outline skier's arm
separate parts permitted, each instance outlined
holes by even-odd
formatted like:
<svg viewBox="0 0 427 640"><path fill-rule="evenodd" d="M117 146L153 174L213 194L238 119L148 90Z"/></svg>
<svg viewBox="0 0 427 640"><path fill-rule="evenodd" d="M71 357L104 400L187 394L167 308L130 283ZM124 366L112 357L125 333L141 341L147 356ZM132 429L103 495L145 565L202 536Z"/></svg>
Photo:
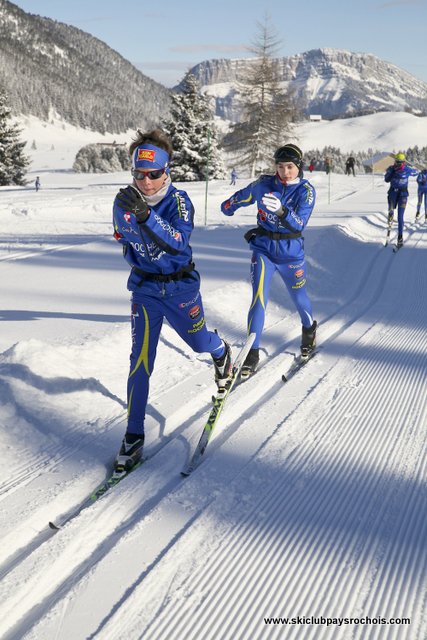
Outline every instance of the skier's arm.
<svg viewBox="0 0 427 640"><path fill-rule="evenodd" d="M169 196L169 201L171 209L170 214L170 223L153 210L149 208L145 200L134 187L130 186L118 193L113 209L114 223L114 236L120 243L135 242L135 236L140 237L144 234L154 241L165 251L173 255L179 254L187 248L193 227L194 207L186 194L176 191ZM137 204L135 207L133 195L136 192ZM127 198L126 194L132 196Z"/></svg>
<svg viewBox="0 0 427 640"><path fill-rule="evenodd" d="M153 211L141 226L141 230L147 233L163 250L172 255L176 255L182 252L188 247L192 230L194 226L194 208L192 203L185 192L176 191L170 196L171 200L170 205L173 209L169 222Z"/></svg>
<svg viewBox="0 0 427 640"><path fill-rule="evenodd" d="M385 182L389 183L391 181L394 171L394 169L391 165L386 171L384 178Z"/></svg>
<svg viewBox="0 0 427 640"><path fill-rule="evenodd" d="M235 211L239 208L243 206L247 206L253 204L255 201L255 197L252 189L253 183L243 189L236 192L228 199L221 204L221 210L224 215L230 216L234 215Z"/></svg>
<svg viewBox="0 0 427 640"><path fill-rule="evenodd" d="M116 196L113 207L114 238L123 244L128 240L135 240L135 235L139 235L138 225L140 225L146 221L150 214L150 209L143 195L133 185L129 185L121 189Z"/></svg>
<svg viewBox="0 0 427 640"><path fill-rule="evenodd" d="M289 205L287 204L283 207L284 213L279 219L279 224L292 232L302 232L306 225L310 217L314 207L315 201L315 190L310 184L306 183L301 186L301 187L297 201Z"/></svg>

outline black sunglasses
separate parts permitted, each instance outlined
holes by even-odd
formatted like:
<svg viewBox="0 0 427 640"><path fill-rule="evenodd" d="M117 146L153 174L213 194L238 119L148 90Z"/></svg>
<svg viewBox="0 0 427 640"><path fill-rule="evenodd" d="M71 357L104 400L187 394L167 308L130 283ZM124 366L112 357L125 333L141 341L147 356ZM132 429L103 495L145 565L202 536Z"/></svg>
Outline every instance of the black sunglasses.
<svg viewBox="0 0 427 640"><path fill-rule="evenodd" d="M161 169L149 171L140 171L136 169L132 169L131 174L132 172L132 176L138 180L142 180L146 177L147 177L152 180L154 180L158 179L165 173L165 169Z"/></svg>

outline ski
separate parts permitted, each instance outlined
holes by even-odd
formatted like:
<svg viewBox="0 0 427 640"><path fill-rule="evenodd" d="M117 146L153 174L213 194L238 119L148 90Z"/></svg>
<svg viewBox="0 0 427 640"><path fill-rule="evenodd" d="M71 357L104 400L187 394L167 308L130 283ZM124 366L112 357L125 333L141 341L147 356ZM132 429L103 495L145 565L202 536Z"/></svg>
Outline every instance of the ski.
<svg viewBox="0 0 427 640"><path fill-rule="evenodd" d="M311 360L316 356L320 349L316 349L311 352L311 354L307 356L298 355L294 360L286 373L282 375L282 381L287 382L299 371Z"/></svg>
<svg viewBox="0 0 427 640"><path fill-rule="evenodd" d="M387 247L389 243L392 226L393 221L389 222L388 223L387 232L386 236L386 240L384 246Z"/></svg>
<svg viewBox="0 0 427 640"><path fill-rule="evenodd" d="M201 461L223 409L226 401L235 385L244 362L251 347L256 337L254 333L251 333L237 356L233 366L232 373L223 391L217 393L213 399L213 406L204 427L199 441L190 460L181 472L182 476L186 477L190 475Z"/></svg>
<svg viewBox="0 0 427 640"><path fill-rule="evenodd" d="M118 484L126 477L141 465L143 460L133 466L130 470L114 471L87 496L79 506L71 512L58 523L49 520L49 528L55 531L62 529L64 525L77 516L87 507L91 505L102 497L105 493Z"/></svg>

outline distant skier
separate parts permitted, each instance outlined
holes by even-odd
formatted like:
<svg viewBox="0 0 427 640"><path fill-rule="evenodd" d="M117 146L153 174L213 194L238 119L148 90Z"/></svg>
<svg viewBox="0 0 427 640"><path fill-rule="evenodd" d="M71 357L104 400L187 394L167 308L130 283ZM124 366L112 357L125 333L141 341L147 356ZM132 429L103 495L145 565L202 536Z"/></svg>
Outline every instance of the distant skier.
<svg viewBox="0 0 427 640"><path fill-rule="evenodd" d="M35 182L35 188L36 192L41 188L41 184L39 176L37 176Z"/></svg>
<svg viewBox="0 0 427 640"><path fill-rule="evenodd" d="M314 159L316 158L312 158L308 167L309 172L312 173L315 167L316 160Z"/></svg>
<svg viewBox="0 0 427 640"><path fill-rule="evenodd" d="M393 224L394 212L396 206L398 211L398 235L397 246L400 247L403 245L403 236L404 214L407 203L408 195L408 181L410 176L414 177L418 175L418 170L405 163L405 154L400 152L395 155L395 160L394 164L388 167L385 173L384 179L386 183L390 183L390 187L388 191L388 220L389 228Z"/></svg>
<svg viewBox="0 0 427 640"><path fill-rule="evenodd" d="M238 176L237 172L235 168L233 168L231 172L231 180L230 185L234 185L236 184L236 180Z"/></svg>
<svg viewBox="0 0 427 640"><path fill-rule="evenodd" d="M115 199L113 209L114 237L123 247L123 254L131 269L127 285L132 294L131 303L132 349L130 359L130 370L127 386L128 415L126 432L115 465L116 469L129 469L140 460L144 441L144 422L149 389L149 382L153 369L162 324L165 318L179 336L197 353L206 352L212 355L218 388L224 387L232 368L230 347L216 332L208 331L200 291L200 277L194 266L189 239L194 226L194 207L186 192L175 188L171 182L169 165L173 150L171 142L164 132L158 129L147 133L138 132L138 136L130 145L133 183L120 190Z"/></svg>
<svg viewBox="0 0 427 640"><path fill-rule="evenodd" d="M332 168L332 161L330 157L327 157L324 159L325 171L328 176L331 172Z"/></svg>
<svg viewBox="0 0 427 640"><path fill-rule="evenodd" d="M263 175L246 187L236 192L220 206L222 211L226 216L232 216L238 208L255 204L257 209L257 227L249 230L245 235L252 251L251 270L251 278L253 294L248 314L248 332L256 332L256 337L253 347L249 353L242 369L241 378L247 378L256 371L259 361L259 348L264 325L270 285L273 274L277 271L284 282L301 319L302 327L301 356L309 356L315 347L316 330L317 324L313 319L312 306L306 290L307 277L302 233L311 215L315 201L315 189L302 175L303 158L301 150L293 144L287 144L275 151L276 175Z"/></svg>
<svg viewBox="0 0 427 640"><path fill-rule="evenodd" d="M427 169L423 169L417 177L418 189L418 198L416 216L415 220L418 220L420 216L420 212L422 204L423 196L424 198L424 207L425 219L427 222Z"/></svg>
<svg viewBox="0 0 427 640"><path fill-rule="evenodd" d="M355 157L351 156L347 158L345 165L345 171L346 175L350 175L352 173L354 177L355 175Z"/></svg>

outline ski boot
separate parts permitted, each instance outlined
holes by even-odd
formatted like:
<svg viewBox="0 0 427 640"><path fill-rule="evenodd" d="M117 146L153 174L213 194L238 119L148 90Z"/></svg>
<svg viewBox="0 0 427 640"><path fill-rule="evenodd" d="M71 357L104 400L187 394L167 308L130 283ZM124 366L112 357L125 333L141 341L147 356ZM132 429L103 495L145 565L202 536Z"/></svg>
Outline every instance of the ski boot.
<svg viewBox="0 0 427 640"><path fill-rule="evenodd" d="M417 209L415 217L415 221L418 221L420 217L420 211L418 210Z"/></svg>
<svg viewBox="0 0 427 640"><path fill-rule="evenodd" d="M144 434L141 435L137 434L126 433L123 439L121 447L115 461L114 468L115 471L129 471L141 460L144 442Z"/></svg>
<svg viewBox="0 0 427 640"><path fill-rule="evenodd" d="M314 350L316 345L316 336L317 322L313 321L312 327L307 328L303 326L302 329L301 353L301 358L309 358Z"/></svg>
<svg viewBox="0 0 427 640"><path fill-rule="evenodd" d="M401 248L403 245L403 239L402 235L399 235L397 241L397 248Z"/></svg>
<svg viewBox="0 0 427 640"><path fill-rule="evenodd" d="M214 364L215 370L215 381L220 392L225 390L226 384L232 373L232 357L231 348L229 344L224 341L225 350L223 355L219 358L215 358L212 356Z"/></svg>
<svg viewBox="0 0 427 640"><path fill-rule="evenodd" d="M241 380L245 380L252 376L256 372L259 362L259 348L252 348L249 352L241 369L240 376Z"/></svg>

